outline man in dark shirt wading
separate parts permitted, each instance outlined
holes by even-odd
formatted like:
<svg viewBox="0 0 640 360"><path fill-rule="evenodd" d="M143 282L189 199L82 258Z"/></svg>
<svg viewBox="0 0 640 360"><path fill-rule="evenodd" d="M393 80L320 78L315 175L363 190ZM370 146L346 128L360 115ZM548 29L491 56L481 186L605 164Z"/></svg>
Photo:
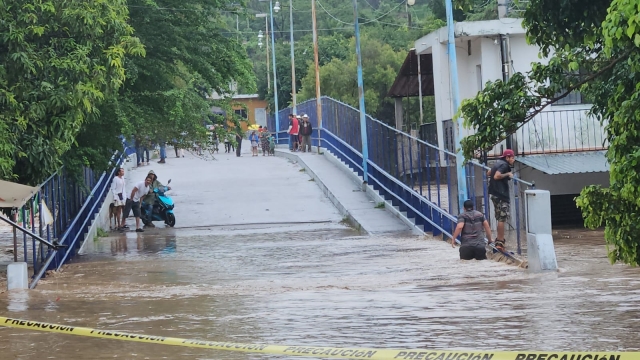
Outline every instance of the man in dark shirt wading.
<svg viewBox="0 0 640 360"><path fill-rule="evenodd" d="M483 227L488 239L491 239L491 231L489 225L484 216L481 212L474 210L473 202L467 199L464 203L464 212L458 216L458 223L453 235L452 242L452 247L455 247L457 237L461 234L460 259L465 260L483 260L487 259L486 254L486 250L483 232Z"/></svg>
<svg viewBox="0 0 640 360"><path fill-rule="evenodd" d="M496 249L505 250L505 224L509 218L510 214L510 202L509 181L513 176L511 171L511 167L515 161L515 155L512 149L506 149L501 157L487 173L490 179L489 186L489 194L494 205L495 215L497 223L497 237L495 241Z"/></svg>

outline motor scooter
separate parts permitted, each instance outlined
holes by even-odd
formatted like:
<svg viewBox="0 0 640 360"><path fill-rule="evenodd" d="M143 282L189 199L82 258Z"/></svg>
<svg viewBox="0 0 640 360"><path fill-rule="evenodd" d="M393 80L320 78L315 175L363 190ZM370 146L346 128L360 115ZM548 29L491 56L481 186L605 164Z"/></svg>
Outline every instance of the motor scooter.
<svg viewBox="0 0 640 360"><path fill-rule="evenodd" d="M143 211L141 215L141 219L145 225L149 225L152 221L164 221L167 226L174 227L175 223L175 216L173 212L174 206L173 200L164 193L169 190L167 186L159 188L154 188L153 191L155 198L151 213L151 220L147 216L147 212ZM168 185L171 183L171 179L166 184Z"/></svg>

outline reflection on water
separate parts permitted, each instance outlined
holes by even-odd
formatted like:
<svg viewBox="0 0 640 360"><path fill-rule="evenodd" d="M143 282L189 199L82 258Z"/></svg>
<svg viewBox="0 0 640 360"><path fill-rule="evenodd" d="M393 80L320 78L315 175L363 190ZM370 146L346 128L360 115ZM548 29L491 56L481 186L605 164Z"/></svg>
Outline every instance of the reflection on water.
<svg viewBox="0 0 640 360"><path fill-rule="evenodd" d="M209 340L304 345L431 348L438 349L573 350L638 350L640 346L640 269L608 264L601 232L576 232L561 230L555 235L560 272L531 275L524 270L493 262L461 262L447 243L415 237L400 238L355 236L347 231L324 231L253 235L182 236L179 231L158 230L137 234L132 232L93 242L92 254L67 267L63 273L47 278L33 291L0 294L0 313L7 316L97 328ZM276 357L94 339L0 328L0 353L11 359L106 359L118 358L165 359L185 358L204 359L251 359Z"/></svg>
<svg viewBox="0 0 640 360"><path fill-rule="evenodd" d="M11 291L7 293L8 301L7 310L10 312L26 312L28 309L29 291L23 290L14 290L16 291Z"/></svg>

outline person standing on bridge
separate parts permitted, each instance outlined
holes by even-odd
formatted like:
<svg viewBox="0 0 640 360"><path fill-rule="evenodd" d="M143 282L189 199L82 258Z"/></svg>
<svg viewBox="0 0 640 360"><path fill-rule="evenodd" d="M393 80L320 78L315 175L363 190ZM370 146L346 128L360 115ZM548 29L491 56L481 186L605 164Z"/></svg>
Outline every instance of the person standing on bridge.
<svg viewBox="0 0 640 360"><path fill-rule="evenodd" d="M252 152L252 156L258 156L258 152L259 138L258 134L254 131L253 130L249 137L249 139L251 143Z"/></svg>
<svg viewBox="0 0 640 360"><path fill-rule="evenodd" d="M313 129L311 123L309 122L309 118L307 114L302 115L303 122L300 127L300 134L302 137L301 145L302 147L302 152L306 152L308 148L308 152L312 152L311 137Z"/></svg>
<svg viewBox="0 0 640 360"><path fill-rule="evenodd" d="M262 148L263 156L267 156L269 153L269 139L271 136L271 134L266 126L262 128L262 130L259 136L260 136L261 148Z"/></svg>
<svg viewBox="0 0 640 360"><path fill-rule="evenodd" d="M494 208L495 217L497 222L497 237L495 241L495 245L499 250L504 251L506 247L505 232L505 224L508 220L510 215L510 199L509 180L513 178L511 168L515 161L515 156L514 151L510 149L506 149L501 157L487 173L490 179L488 192L489 192Z"/></svg>
<svg viewBox="0 0 640 360"><path fill-rule="evenodd" d="M290 122L288 130L288 132L290 136L290 140L289 148L290 146L290 151L294 152L299 150L298 135L299 137L299 122L298 118L294 115L290 113Z"/></svg>
<svg viewBox="0 0 640 360"><path fill-rule="evenodd" d="M473 201L467 199L464 203L464 212L458 216L458 222L452 237L452 247L456 248L456 238L461 235L460 241L461 245L459 251L461 260L483 260L487 259L486 255L485 238L482 232L483 228L488 239L491 239L491 231L488 222L485 217L481 212L474 210Z"/></svg>
<svg viewBox="0 0 640 360"><path fill-rule="evenodd" d="M113 206L114 204L114 216L116 220L116 228L121 231L126 226L124 218L122 216L122 212L127 200L126 193L126 186L125 182L124 177L125 172L123 168L119 168L116 175L112 181L111 190L114 197Z"/></svg>

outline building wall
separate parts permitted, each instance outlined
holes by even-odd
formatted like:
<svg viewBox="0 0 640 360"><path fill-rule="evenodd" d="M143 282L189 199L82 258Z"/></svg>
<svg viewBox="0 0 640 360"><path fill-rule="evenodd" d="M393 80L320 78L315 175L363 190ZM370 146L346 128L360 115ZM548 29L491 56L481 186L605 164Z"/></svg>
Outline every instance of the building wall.
<svg viewBox="0 0 640 360"><path fill-rule="evenodd" d="M605 187L609 187L609 173L593 173L569 174L549 175L535 169L518 165L519 169L519 177L530 182L535 182L537 188L550 191L551 195L557 195L578 194L585 187L591 185L601 185Z"/></svg>
<svg viewBox="0 0 640 360"><path fill-rule="evenodd" d="M438 137L438 144L440 148L444 148L445 144L444 142L442 121L446 119L450 119L452 114L452 101L450 93L450 83L448 58L446 45L440 44L439 39L436 38L432 47L432 53L434 80L434 97L436 122Z"/></svg>
<svg viewBox="0 0 640 360"><path fill-rule="evenodd" d="M247 112L247 119L249 125L256 124L256 109L264 109L266 110L267 104L265 100L253 98L235 98L234 102L242 104L246 106ZM243 106L237 105L233 106L233 110L241 110ZM243 130L247 130L247 124L242 124ZM265 123L260 125L266 125L266 117L265 118ZM265 115L266 116L266 111Z"/></svg>

